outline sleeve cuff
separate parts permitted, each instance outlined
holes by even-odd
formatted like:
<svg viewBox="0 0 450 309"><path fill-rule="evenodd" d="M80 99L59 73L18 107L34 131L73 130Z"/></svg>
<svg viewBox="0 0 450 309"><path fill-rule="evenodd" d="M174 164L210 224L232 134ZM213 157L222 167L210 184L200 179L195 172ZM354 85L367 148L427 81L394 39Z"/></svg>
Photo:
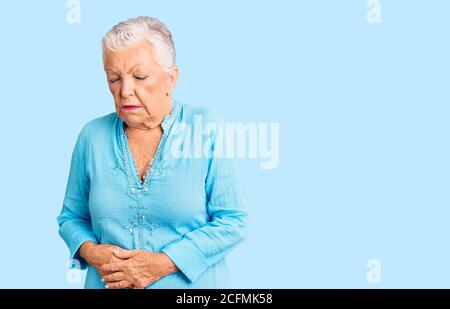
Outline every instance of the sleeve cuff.
<svg viewBox="0 0 450 309"><path fill-rule="evenodd" d="M174 242L165 247L162 252L166 254L184 275L192 282L196 281L200 276L209 266L208 262L198 248L189 240L185 238L181 238L181 239Z"/></svg>
<svg viewBox="0 0 450 309"><path fill-rule="evenodd" d="M94 235L90 234L92 233L82 232L78 233L73 236L69 245L70 255L71 259L79 261L80 265L80 269L83 270L87 268L88 264L85 259L81 257L79 253L79 249L83 243L87 241L91 241L97 244L98 243Z"/></svg>

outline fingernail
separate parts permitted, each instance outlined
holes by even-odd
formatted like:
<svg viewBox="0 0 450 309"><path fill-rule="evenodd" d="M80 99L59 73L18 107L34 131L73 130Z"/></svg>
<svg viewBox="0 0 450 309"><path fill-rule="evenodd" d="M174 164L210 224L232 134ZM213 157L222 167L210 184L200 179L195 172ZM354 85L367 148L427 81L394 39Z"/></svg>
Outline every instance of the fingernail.
<svg viewBox="0 0 450 309"><path fill-rule="evenodd" d="M105 288L108 289L109 289L109 285L106 285Z"/></svg>
<svg viewBox="0 0 450 309"><path fill-rule="evenodd" d="M113 250L113 254L114 253L116 254L120 252L117 250Z"/></svg>
<svg viewBox="0 0 450 309"><path fill-rule="evenodd" d="M101 281L104 282L105 282L105 279L102 278Z"/></svg>

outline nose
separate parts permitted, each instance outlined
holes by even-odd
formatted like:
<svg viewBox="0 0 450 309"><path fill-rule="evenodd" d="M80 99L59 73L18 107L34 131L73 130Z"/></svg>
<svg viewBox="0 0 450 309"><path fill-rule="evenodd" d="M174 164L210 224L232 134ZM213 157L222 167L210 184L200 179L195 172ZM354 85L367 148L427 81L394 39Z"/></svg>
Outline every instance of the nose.
<svg viewBox="0 0 450 309"><path fill-rule="evenodd" d="M122 79L121 96L125 98L135 95L134 94L134 82L129 78L124 78Z"/></svg>

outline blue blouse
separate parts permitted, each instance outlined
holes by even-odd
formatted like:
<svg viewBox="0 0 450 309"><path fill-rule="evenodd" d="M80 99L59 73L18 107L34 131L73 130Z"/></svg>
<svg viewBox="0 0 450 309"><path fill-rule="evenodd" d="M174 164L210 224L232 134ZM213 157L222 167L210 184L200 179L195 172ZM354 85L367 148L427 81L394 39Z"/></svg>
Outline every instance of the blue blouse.
<svg viewBox="0 0 450 309"><path fill-rule="evenodd" d="M114 113L95 119L84 126L78 137L72 156L70 171L61 213L58 217L59 232L69 248L71 259L77 259L82 269L88 269L84 288L104 288L100 274L78 254L79 247L87 240L100 244L112 244L126 249L147 250L154 252L165 252L181 271L162 278L146 288L226 288L230 286L225 256L247 236L248 214L245 203L243 189L239 179L235 160L215 154L220 130L205 130L200 134L205 150L202 156L174 156L174 149L189 149L199 140L191 130L178 130L183 127L191 127L194 122L201 118L203 127L211 123L223 125L223 119L216 113L207 109L174 102L171 113L164 117L162 123L163 134L152 163L143 182L139 178L123 127L123 120Z"/></svg>

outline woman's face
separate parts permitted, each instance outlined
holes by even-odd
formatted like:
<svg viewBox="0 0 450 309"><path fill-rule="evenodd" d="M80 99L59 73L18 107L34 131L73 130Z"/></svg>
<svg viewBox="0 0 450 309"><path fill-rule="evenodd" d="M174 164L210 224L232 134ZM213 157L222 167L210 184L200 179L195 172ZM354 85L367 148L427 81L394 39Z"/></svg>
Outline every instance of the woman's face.
<svg viewBox="0 0 450 309"><path fill-rule="evenodd" d="M114 98L117 114L129 127L147 129L157 127L161 122L164 116L170 112L172 100L171 95L178 76L178 70L175 66L170 72L165 72L156 60L153 45L145 40L143 40L118 52L107 51L103 54L105 73L106 71L110 91Z"/></svg>

